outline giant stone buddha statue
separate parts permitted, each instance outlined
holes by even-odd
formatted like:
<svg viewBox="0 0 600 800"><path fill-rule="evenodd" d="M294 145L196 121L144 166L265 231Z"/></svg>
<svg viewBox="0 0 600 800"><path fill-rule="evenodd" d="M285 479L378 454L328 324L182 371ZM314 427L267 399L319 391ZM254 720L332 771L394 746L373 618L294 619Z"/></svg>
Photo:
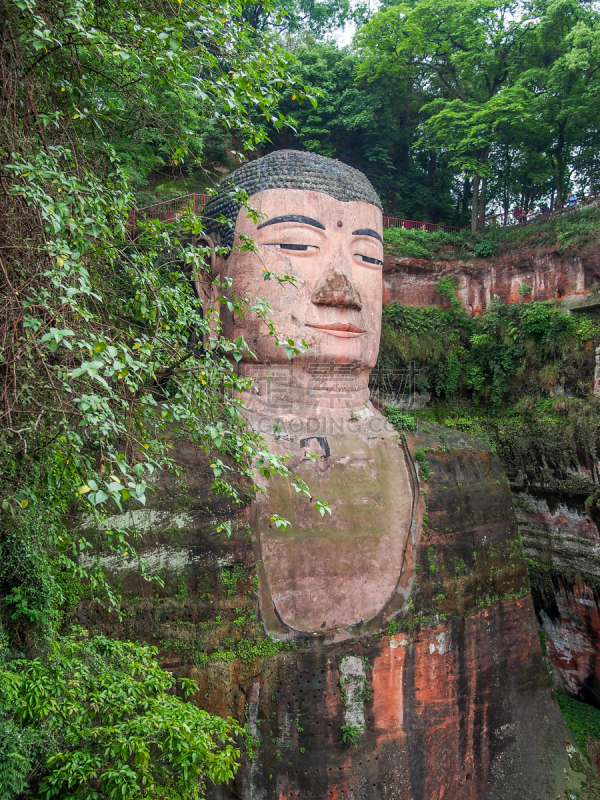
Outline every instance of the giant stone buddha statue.
<svg viewBox="0 0 600 800"><path fill-rule="evenodd" d="M260 546L261 608L266 627L275 637L320 633L339 640L356 634L375 618L403 606L412 579L412 553L422 513L414 473L394 429L369 402L369 373L376 363L380 340L383 248L381 204L369 181L359 172L338 162L305 152L279 151L239 169L230 180L250 194L252 206L261 213L258 221L223 195L208 205L206 216L235 218L237 237L252 237L257 251L236 252L232 228L209 226L225 246L234 246L217 264L217 273L232 281L232 290L239 296L261 297L269 302L279 339L307 342L309 349L291 361L261 320L222 314L226 337L244 336L256 358L246 353L239 369L254 380L256 391L243 396L248 421L264 435L272 450L289 457L288 467L306 481L314 496L329 501L333 514L320 516L306 498L301 499L284 479L268 481L265 495L256 503ZM291 521L291 528L278 528L269 521L274 512ZM273 273L295 279L285 284L263 278Z"/></svg>
<svg viewBox="0 0 600 800"><path fill-rule="evenodd" d="M252 746L233 784L209 789L211 800L551 800L580 793L579 756L554 698L538 639L532 602L508 485L498 460L486 444L463 434L431 426L397 433L369 400L368 376L377 359L381 321L383 244L381 203L365 175L337 161L288 149L248 163L226 178L205 211L206 238L217 247L213 260L215 280L230 279L233 293L268 300L279 339L306 342L308 349L290 359L261 319L219 311L226 336L243 335L256 357L245 356L238 369L254 379L254 389L243 396L246 419L309 487L312 501L281 478L270 478L258 498L243 508L211 494L212 474L206 454L193 442L173 437L172 456L182 469L179 476L159 475L146 510L137 516L140 554L161 569L165 588L148 587L134 558L116 574L125 603L118 618L83 603L78 612L81 625L159 644L164 666L197 682L196 703L214 713L238 717ZM257 217L235 201L237 187L246 191ZM315 510L317 497L330 504L332 515ZM275 514L292 522L291 527L276 527ZM207 305L217 295L198 286ZM230 517L232 537L217 523ZM239 248L248 236L256 247Z"/></svg>
<svg viewBox="0 0 600 800"><path fill-rule="evenodd" d="M458 433L432 427L398 434L369 400L369 374L377 361L381 324L383 237L381 202L366 176L345 164L310 153L283 150L244 165L226 179L204 213L208 232L221 249L215 260L215 277L230 279L233 293L268 300L279 339L305 342L309 349L290 360L261 319L220 312L226 336L244 336L256 358L246 354L238 369L254 379L254 389L243 396L246 418L307 484L313 496L330 502L332 514L319 515L311 502L279 477L269 481L249 512L259 579L260 616L267 634L300 648L260 675L247 690L246 719L261 742L260 757L243 770L229 797L370 800L553 800L578 783L571 740L551 692L536 633L534 614L508 487L498 460L485 444ZM232 199L234 187L245 190L258 217ZM259 719L272 720L271 738L259 731ZM274 513L290 520L292 526L282 529L272 523ZM253 250L238 247L249 236L257 246ZM423 454L427 454L427 475L422 474ZM273 274L291 281L264 280Z"/></svg>

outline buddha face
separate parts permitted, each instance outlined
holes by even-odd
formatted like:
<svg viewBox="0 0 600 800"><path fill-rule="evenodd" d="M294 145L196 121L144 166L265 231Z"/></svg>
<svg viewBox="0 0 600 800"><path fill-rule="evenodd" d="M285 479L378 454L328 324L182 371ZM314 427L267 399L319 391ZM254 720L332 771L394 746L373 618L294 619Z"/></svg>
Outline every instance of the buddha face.
<svg viewBox="0 0 600 800"><path fill-rule="evenodd" d="M341 202L323 193L296 189L268 189L252 196L252 203L264 217L257 223L248 217L246 209L240 209L237 221L235 246L240 245L240 234L249 236L256 244L259 253L233 251L227 260L221 260L221 273L232 279L232 290L239 296L268 300L279 339L291 339L298 343L304 340L310 348L310 353L295 358L293 362L315 360L345 364L352 363L358 371L368 373L376 363L381 329L382 283L382 213L376 206L363 201ZM276 345L275 337L269 337L267 326L254 315L239 316L224 314L224 333L231 339L243 334L259 363L283 364L288 361L284 348ZM295 281L281 284L275 279L264 280L267 273L274 273L280 277L290 276ZM249 355L243 360L254 361Z"/></svg>

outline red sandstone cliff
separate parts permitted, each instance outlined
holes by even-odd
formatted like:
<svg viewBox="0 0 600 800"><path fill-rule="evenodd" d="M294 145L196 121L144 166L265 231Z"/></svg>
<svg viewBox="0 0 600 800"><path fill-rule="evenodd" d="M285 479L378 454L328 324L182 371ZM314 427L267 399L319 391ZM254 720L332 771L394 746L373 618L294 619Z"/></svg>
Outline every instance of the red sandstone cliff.
<svg viewBox="0 0 600 800"><path fill-rule="evenodd" d="M455 277L458 287L458 295L465 309L474 314L481 313L496 297L507 303L583 297L600 286L600 242L590 242L575 255L561 252L559 244L539 249L522 249L494 257L466 260L440 260L432 261L386 254L384 261L384 304L395 302L424 307L434 305L442 306L444 301L435 288L441 277ZM522 283L532 287L531 293L525 299L517 293Z"/></svg>
<svg viewBox="0 0 600 800"><path fill-rule="evenodd" d="M526 555L530 560L534 602L555 684L560 690L600 708L600 593L600 526L597 518L586 507L586 499L597 490L599 464L589 462L584 453L578 452L578 470L566 462L549 467L542 456L534 456L531 474L514 473L505 462L511 482L518 523ZM522 249L495 257L467 260L450 259L453 254L449 249L448 260L431 261L386 255L384 266L384 303L398 302L416 306L443 306L445 302L435 288L441 277L453 277L457 280L458 295L465 309L474 314L480 313L496 298L505 303L560 299L571 309L591 309L600 305L600 242L590 242L575 255L562 251L558 244L546 248ZM594 393L600 392L600 355L599 351ZM517 292L523 283L533 288L525 298Z"/></svg>

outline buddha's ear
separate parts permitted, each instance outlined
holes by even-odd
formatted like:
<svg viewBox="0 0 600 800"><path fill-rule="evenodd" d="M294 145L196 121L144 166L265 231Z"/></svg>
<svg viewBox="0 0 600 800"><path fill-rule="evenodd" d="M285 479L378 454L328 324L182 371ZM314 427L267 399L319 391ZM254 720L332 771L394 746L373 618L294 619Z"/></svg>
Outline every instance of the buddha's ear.
<svg viewBox="0 0 600 800"><path fill-rule="evenodd" d="M215 244L211 237L204 233L194 241L196 246L205 247L207 251L204 260L205 268L193 275L193 284L197 295L202 303L203 317L210 320L211 333L204 333L204 345L207 346L210 338L215 338L219 327L220 303L217 299L220 295L220 288L214 283L220 279L220 259L217 254Z"/></svg>

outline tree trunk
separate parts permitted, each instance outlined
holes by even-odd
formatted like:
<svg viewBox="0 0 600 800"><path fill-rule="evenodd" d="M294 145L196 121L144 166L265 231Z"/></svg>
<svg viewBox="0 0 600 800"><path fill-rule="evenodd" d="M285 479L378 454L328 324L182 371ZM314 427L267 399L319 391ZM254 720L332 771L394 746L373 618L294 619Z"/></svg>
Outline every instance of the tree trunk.
<svg viewBox="0 0 600 800"><path fill-rule="evenodd" d="M466 177L463 182L462 203L462 212L466 213L468 209L471 192L471 185L470 178Z"/></svg>
<svg viewBox="0 0 600 800"><path fill-rule="evenodd" d="M473 233L476 232L478 223L479 199L479 192L480 176L476 174L473 178L473 194L472 199L471 222L471 229Z"/></svg>
<svg viewBox="0 0 600 800"><path fill-rule="evenodd" d="M557 191L556 204L558 205L562 204L563 200L564 165L564 132L563 127L559 128L556 152L557 182Z"/></svg>
<svg viewBox="0 0 600 800"><path fill-rule="evenodd" d="M401 172L409 170L410 154L410 136L409 134L411 122L411 114L410 101L412 88L412 84L408 83L404 95L404 100L402 112L402 116L404 135L401 137L399 145L398 161Z"/></svg>
<svg viewBox="0 0 600 800"><path fill-rule="evenodd" d="M432 189L432 196L435 194L434 189L436 180L437 166L437 153L433 150L429 158L428 171L428 180L429 184ZM432 213L432 210L428 202L427 213L427 219L433 222L439 222L439 217L436 213Z"/></svg>
<svg viewBox="0 0 600 800"><path fill-rule="evenodd" d="M485 209L485 202L486 204L485 194L487 179L480 176L476 175L473 182L472 218L471 225L473 233L477 229L479 222L484 225ZM479 150L476 154L478 160L482 167L482 171L486 171L488 156L489 158L489 148L486 147Z"/></svg>
<svg viewBox="0 0 600 800"><path fill-rule="evenodd" d="M481 185L479 203L479 217L481 225L485 225L486 199L486 194L487 178L483 177L481 180Z"/></svg>

